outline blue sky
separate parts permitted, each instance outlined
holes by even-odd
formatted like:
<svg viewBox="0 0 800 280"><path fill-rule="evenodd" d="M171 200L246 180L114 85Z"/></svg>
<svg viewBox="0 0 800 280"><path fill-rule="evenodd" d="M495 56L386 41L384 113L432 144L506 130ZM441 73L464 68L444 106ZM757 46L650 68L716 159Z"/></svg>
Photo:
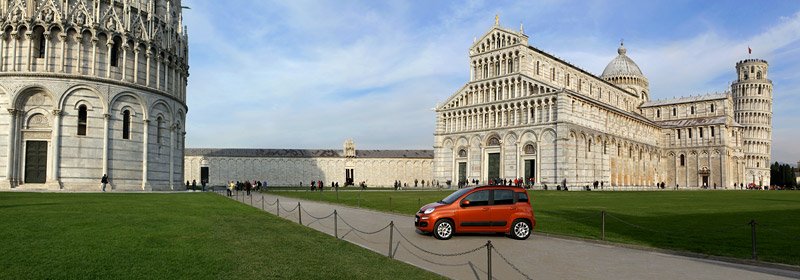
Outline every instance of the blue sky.
<svg viewBox="0 0 800 280"><path fill-rule="evenodd" d="M800 159L797 143L800 136L800 1L429 1L288 1L184 0L184 23L188 26L190 46L190 74L188 90L187 147L266 148L340 148L345 139L354 138L358 149L432 149L435 115L432 109L468 81L468 49L474 37L481 37L492 25L497 13L502 25L516 30L523 23L530 44L595 74L600 74L607 63L615 57L619 40L624 38L629 57L635 60L650 81L651 98L659 99L726 91L735 76L734 64L747 56L747 46L753 49L752 57L767 59L770 64L770 78L774 81L773 161L796 162Z"/></svg>

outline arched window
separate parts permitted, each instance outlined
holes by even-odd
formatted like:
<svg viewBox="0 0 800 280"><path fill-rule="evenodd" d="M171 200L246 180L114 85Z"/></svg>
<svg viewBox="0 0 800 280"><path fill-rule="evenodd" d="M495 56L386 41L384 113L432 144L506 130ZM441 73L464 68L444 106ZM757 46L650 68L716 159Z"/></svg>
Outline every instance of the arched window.
<svg viewBox="0 0 800 280"><path fill-rule="evenodd" d="M38 43L37 58L45 58L46 42L44 33L40 33L38 36Z"/></svg>
<svg viewBox="0 0 800 280"><path fill-rule="evenodd" d="M695 107L693 106L690 107L690 112L692 115L695 114Z"/></svg>
<svg viewBox="0 0 800 280"><path fill-rule="evenodd" d="M80 105L78 109L78 114L77 135L86 135L87 131L87 109L86 105Z"/></svg>
<svg viewBox="0 0 800 280"><path fill-rule="evenodd" d="M157 119L157 125L156 142L161 145L162 141L161 139L162 137L163 119L159 116Z"/></svg>
<svg viewBox="0 0 800 280"><path fill-rule="evenodd" d="M661 116L660 109L659 109L656 111L657 115L656 113L657 116L655 117L660 118Z"/></svg>
<svg viewBox="0 0 800 280"><path fill-rule="evenodd" d="M461 157L462 157L462 158L467 156L467 151L465 149L461 149L460 151L459 149L458 156Z"/></svg>
<svg viewBox="0 0 800 280"><path fill-rule="evenodd" d="M712 113L715 112L715 105L713 104L710 105L710 110Z"/></svg>
<svg viewBox="0 0 800 280"><path fill-rule="evenodd" d="M758 79L762 79L762 72L760 71L758 71L756 77Z"/></svg>
<svg viewBox="0 0 800 280"><path fill-rule="evenodd" d="M672 116L677 116L677 110L678 109L674 108L672 110Z"/></svg>
<svg viewBox="0 0 800 280"><path fill-rule="evenodd" d="M711 136L712 138L715 137L715 128L713 127L710 128L711 132Z"/></svg>
<svg viewBox="0 0 800 280"><path fill-rule="evenodd" d="M540 70L539 72L540 66L540 62L538 61L536 61L536 75L540 75Z"/></svg>
<svg viewBox="0 0 800 280"><path fill-rule="evenodd" d="M681 131L679 128L677 131L677 138L680 139L681 139Z"/></svg>
<svg viewBox="0 0 800 280"><path fill-rule="evenodd" d="M131 120L130 111L126 109L123 113L123 119L122 138L125 139L130 139L130 124Z"/></svg>
<svg viewBox="0 0 800 280"><path fill-rule="evenodd" d="M121 39L118 37L114 37L110 52L110 65L114 67L118 67L119 55L119 50L121 42Z"/></svg>
<svg viewBox="0 0 800 280"><path fill-rule="evenodd" d="M685 166L685 157L684 155L680 155L680 166Z"/></svg>

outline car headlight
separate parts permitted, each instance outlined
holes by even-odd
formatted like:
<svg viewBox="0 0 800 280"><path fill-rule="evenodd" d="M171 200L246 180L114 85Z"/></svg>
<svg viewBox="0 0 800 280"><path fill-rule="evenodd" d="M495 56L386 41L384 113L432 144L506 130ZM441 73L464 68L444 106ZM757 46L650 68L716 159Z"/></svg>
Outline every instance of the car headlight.
<svg viewBox="0 0 800 280"><path fill-rule="evenodd" d="M434 212L435 208L429 208L425 210L424 213L425 214L429 214L433 212Z"/></svg>

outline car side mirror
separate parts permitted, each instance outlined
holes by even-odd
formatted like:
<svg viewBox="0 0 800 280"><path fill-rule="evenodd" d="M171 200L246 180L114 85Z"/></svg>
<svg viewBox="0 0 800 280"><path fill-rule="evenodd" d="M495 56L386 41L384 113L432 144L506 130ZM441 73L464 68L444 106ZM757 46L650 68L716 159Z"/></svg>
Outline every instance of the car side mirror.
<svg viewBox="0 0 800 280"><path fill-rule="evenodd" d="M461 205L463 207L469 206L470 205L470 201L468 200L462 200Z"/></svg>

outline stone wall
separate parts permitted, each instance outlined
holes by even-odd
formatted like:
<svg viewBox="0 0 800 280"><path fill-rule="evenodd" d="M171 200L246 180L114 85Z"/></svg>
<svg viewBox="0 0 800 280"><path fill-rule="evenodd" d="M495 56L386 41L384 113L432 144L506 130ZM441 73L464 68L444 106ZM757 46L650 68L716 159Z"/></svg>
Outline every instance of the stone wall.
<svg viewBox="0 0 800 280"><path fill-rule="evenodd" d="M346 168L354 168L354 179L356 183L364 181L369 186L378 186L391 187L396 179L413 186L414 179L421 181L425 180L427 184L432 178L432 158L360 158L326 157L299 158L295 157L220 157L186 156L184 173L188 181L195 181L200 184L201 166L209 166L209 185L224 185L229 181L267 181L270 186L297 186L302 182L303 186L308 186L310 182L322 180L327 187L332 182L339 182L340 186L344 185Z"/></svg>

